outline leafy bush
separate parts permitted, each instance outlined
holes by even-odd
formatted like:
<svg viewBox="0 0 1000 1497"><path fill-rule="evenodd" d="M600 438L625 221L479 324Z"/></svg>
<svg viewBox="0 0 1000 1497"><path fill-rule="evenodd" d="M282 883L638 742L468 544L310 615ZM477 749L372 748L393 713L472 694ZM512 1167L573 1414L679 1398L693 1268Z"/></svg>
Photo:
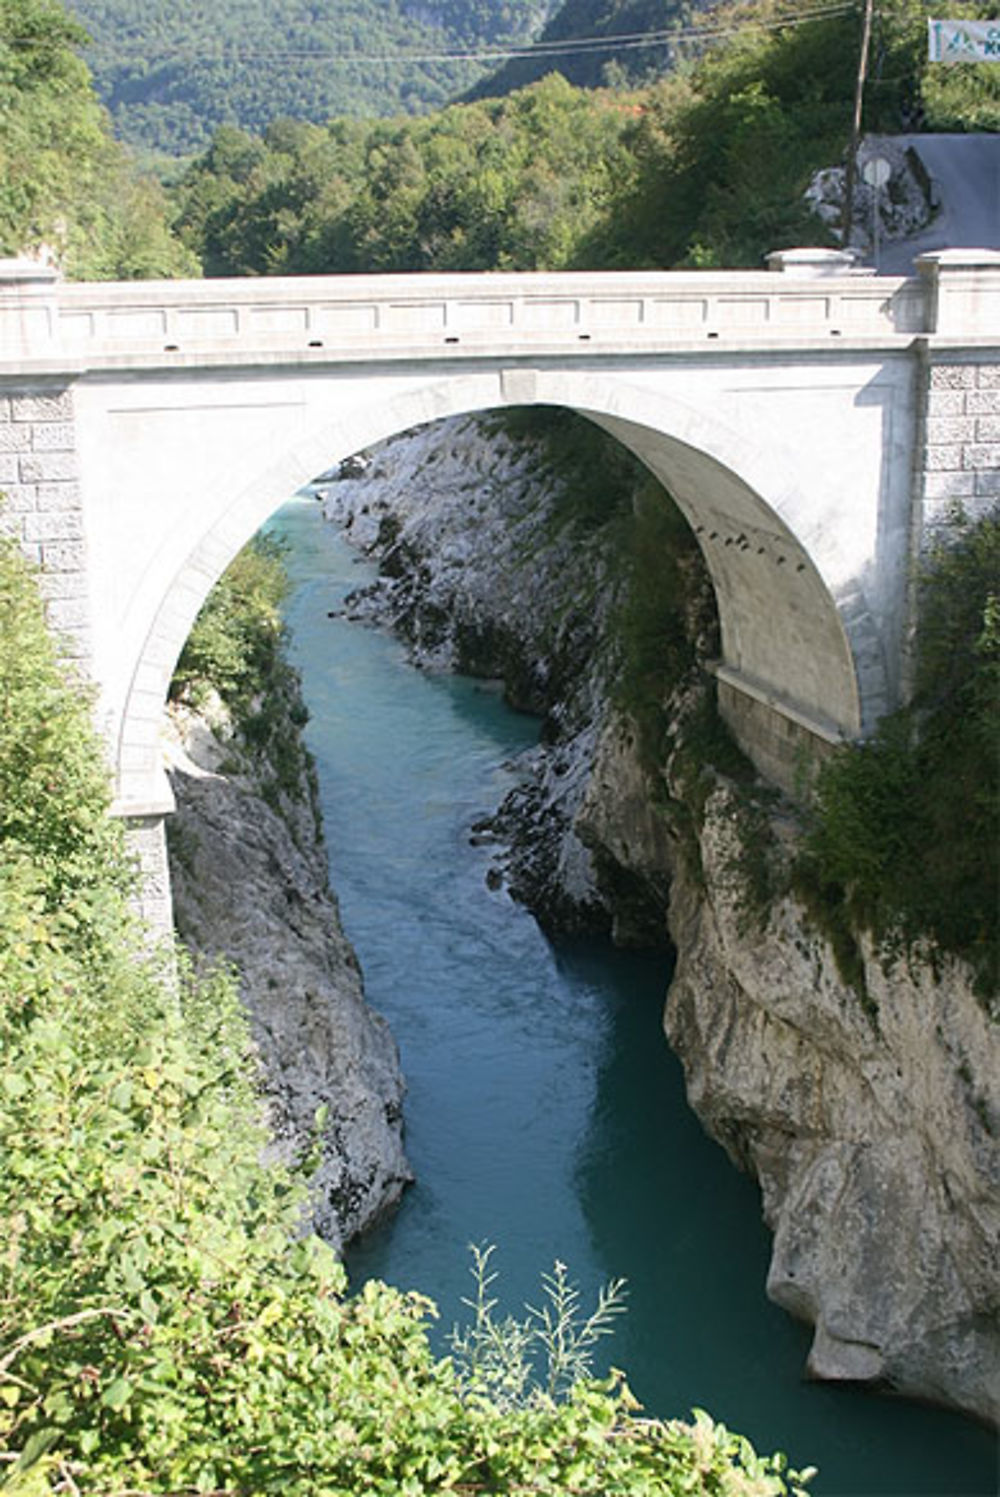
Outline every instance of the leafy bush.
<svg viewBox="0 0 1000 1497"><path fill-rule="evenodd" d="M259 533L236 557L210 593L197 618L178 661L171 686L171 697L188 696L196 701L213 691L238 715L246 711L250 702L270 682L286 631L280 609L289 588L282 561L282 543L275 537Z"/></svg>
<svg viewBox="0 0 1000 1497"><path fill-rule="evenodd" d="M590 1315L583 1317L577 1288L569 1278L566 1265L556 1260L552 1272L542 1276L543 1308L527 1306L528 1316L520 1321L510 1315L499 1321L494 1313L499 1302L490 1292L499 1275L490 1266L495 1246L472 1246L475 1297L461 1301L473 1312L471 1324L454 1328L449 1340L464 1396L485 1397L503 1409L524 1408L568 1395L575 1384L592 1376L592 1353L599 1338L612 1332L614 1319L624 1311L625 1281L614 1280L599 1291L597 1305Z"/></svg>
<svg viewBox="0 0 1000 1497"><path fill-rule="evenodd" d="M840 750L823 768L818 781L816 818L799 875L832 911L841 907L852 923L871 930L881 941L910 943L924 937L973 963L983 994L996 994L1000 985L1000 861L996 856L1000 826L1000 757L997 753L1000 697L1000 519L992 517L975 524L959 520L955 542L937 549L922 580L915 693L911 706L887 719L868 743Z"/></svg>

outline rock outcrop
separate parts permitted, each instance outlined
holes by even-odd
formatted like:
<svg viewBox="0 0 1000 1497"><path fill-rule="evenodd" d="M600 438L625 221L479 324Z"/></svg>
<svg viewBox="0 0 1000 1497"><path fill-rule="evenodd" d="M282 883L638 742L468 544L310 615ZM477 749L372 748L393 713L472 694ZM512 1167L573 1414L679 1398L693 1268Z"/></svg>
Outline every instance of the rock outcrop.
<svg viewBox="0 0 1000 1497"><path fill-rule="evenodd" d="M560 483L525 443L466 419L446 423L381 448L364 478L331 485L326 510L382 567L382 578L349 605L357 616L395 626L425 668L461 668L504 677L513 702L546 714L542 748L527 756L523 783L490 824L509 843L496 872L552 926L592 920L627 940L663 938L667 923L679 957L666 1008L666 1028L685 1068L690 1101L707 1129L761 1185L764 1214L775 1236L767 1291L779 1304L816 1327L808 1371L818 1378L860 1381L1000 1420L1000 1032L959 963L900 956L890 967L862 945L866 999L840 974L832 948L780 876L763 908L751 886L744 798L717 772L694 773L680 727L711 688L695 669L676 684L661 762L651 768L636 725L615 701L616 661L607 626L620 602L619 573L601 527L568 531L560 522ZM795 850L795 811L776 799L757 829L768 845L759 854L779 866Z"/></svg>
<svg viewBox="0 0 1000 1497"><path fill-rule="evenodd" d="M218 710L206 717L174 709L169 747L177 809L169 830L175 922L183 942L202 958L234 966L261 1063L261 1077L277 1154L294 1164L316 1146L320 1162L309 1180L315 1228L337 1247L358 1233L395 1202L411 1176L402 1145L403 1084L396 1047L385 1021L366 1004L357 959L341 928L337 904L329 888L320 827L308 793L284 799L278 811L263 800L252 760L242 753ZM319 1108L327 1109L321 1130L316 1127Z"/></svg>

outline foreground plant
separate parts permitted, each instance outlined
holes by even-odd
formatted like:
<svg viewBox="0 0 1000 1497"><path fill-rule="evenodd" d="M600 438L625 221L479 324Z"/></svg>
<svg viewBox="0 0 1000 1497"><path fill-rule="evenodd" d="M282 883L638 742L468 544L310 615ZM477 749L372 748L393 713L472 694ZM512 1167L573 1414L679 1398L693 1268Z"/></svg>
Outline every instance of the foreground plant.
<svg viewBox="0 0 1000 1497"><path fill-rule="evenodd" d="M25 567L14 547L0 539L0 1271L0 1490L8 1497L50 1494L293 1494L297 1497L420 1497L424 1493L622 1494L720 1493L724 1497L775 1497L801 1492L805 1480L698 1413L693 1423L643 1421L619 1376L598 1382L585 1375L587 1354L613 1311L611 1302L580 1323L573 1289L557 1266L533 1329L550 1354L545 1395L519 1403L484 1383L474 1388L453 1361L434 1357L427 1337L430 1301L371 1282L353 1296L330 1248L303 1230L305 1188L282 1170L260 1163L265 1138L248 1037L233 985L223 976L196 980L183 970L167 983L147 959L127 909L128 873L85 709L65 683Z"/></svg>
<svg viewBox="0 0 1000 1497"><path fill-rule="evenodd" d="M512 1316L496 1319L497 1300L490 1292L499 1275L490 1268L495 1245L470 1245L475 1296L461 1300L472 1312L472 1321L464 1328L454 1327L449 1341L461 1388L466 1397L483 1397L503 1409L521 1408L570 1396L575 1384L592 1378L592 1354L599 1339L612 1333L614 1320L624 1312L625 1280L616 1279L600 1289L595 1309L585 1318L581 1313L579 1291L569 1278L566 1266L557 1260L551 1273L542 1275L543 1304L541 1310L527 1305L528 1316L520 1321Z"/></svg>

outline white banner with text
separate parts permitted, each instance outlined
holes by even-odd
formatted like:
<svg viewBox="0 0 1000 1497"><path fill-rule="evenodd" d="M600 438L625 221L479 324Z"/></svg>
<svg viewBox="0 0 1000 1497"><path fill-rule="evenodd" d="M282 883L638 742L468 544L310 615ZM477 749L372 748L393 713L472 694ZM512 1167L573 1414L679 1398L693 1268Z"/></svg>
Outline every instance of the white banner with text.
<svg viewBox="0 0 1000 1497"><path fill-rule="evenodd" d="M929 61L946 63L972 63L988 61L1000 62L1000 21L937 20L928 19Z"/></svg>

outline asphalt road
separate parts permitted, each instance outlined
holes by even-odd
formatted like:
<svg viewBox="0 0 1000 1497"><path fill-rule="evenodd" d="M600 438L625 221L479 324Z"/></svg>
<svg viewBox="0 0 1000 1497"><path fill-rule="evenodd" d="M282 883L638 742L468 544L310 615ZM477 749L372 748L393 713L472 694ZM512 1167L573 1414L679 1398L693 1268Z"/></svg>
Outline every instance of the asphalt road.
<svg viewBox="0 0 1000 1497"><path fill-rule="evenodd" d="M893 137L899 145L913 147L936 186L941 205L931 224L917 235L883 244L879 256L879 270L888 274L909 274L916 256L930 250L967 247L1000 249L1000 135L976 134L936 134Z"/></svg>

